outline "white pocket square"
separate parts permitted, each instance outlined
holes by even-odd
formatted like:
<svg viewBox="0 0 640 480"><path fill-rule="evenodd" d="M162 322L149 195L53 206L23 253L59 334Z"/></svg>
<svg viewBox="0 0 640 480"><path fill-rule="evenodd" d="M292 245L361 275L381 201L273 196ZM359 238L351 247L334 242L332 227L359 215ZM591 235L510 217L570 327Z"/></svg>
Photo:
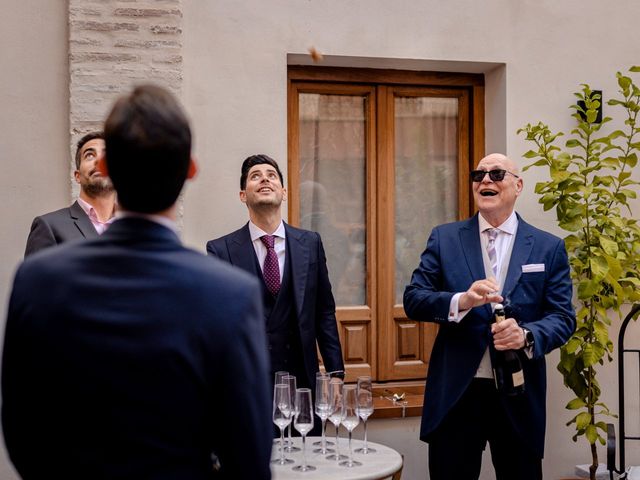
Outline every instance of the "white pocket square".
<svg viewBox="0 0 640 480"><path fill-rule="evenodd" d="M540 272L544 272L545 270L545 265L543 264L525 264L527 265L522 265L522 272L525 273Z"/></svg>

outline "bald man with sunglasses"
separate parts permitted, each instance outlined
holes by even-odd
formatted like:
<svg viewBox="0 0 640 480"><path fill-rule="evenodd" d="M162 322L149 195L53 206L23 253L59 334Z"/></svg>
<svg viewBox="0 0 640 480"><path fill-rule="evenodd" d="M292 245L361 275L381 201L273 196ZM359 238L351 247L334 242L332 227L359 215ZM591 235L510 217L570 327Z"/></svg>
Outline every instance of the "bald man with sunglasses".
<svg viewBox="0 0 640 480"><path fill-rule="evenodd" d="M436 227L431 233L420 263L404 292L404 308L410 319L439 323L439 330L431 356L426 386L420 438L429 444L429 468L431 480L475 480L479 478L483 450L488 442L497 480L542 480L542 460L544 451L546 378L545 355L566 342L575 328L575 313L571 304L572 288L567 255L563 240L527 224L515 211L515 203L523 188L523 181L514 162L504 155L494 153L483 158L470 176L473 194L478 213L469 219ZM512 395L497 389L494 374L495 351L515 350L521 362L524 376L524 392ZM494 323L493 307L498 303L504 304L507 318L499 324Z"/></svg>

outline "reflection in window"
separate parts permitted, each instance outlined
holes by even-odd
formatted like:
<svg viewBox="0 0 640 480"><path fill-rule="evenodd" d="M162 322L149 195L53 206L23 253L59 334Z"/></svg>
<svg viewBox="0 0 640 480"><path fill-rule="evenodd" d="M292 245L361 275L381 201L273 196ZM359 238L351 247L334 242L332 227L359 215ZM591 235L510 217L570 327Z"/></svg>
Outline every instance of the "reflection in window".
<svg viewBox="0 0 640 480"><path fill-rule="evenodd" d="M362 96L311 94L300 93L299 100L300 227L321 233L326 253L328 268L337 304L343 306L366 304L365 169L366 126L365 117L366 98Z"/></svg>
<svg viewBox="0 0 640 480"><path fill-rule="evenodd" d="M457 98L411 97L395 97L395 104L395 240L396 262L395 285L395 304L401 304L404 290L426 244L426 239L435 225L457 220L458 204L458 102Z"/></svg>

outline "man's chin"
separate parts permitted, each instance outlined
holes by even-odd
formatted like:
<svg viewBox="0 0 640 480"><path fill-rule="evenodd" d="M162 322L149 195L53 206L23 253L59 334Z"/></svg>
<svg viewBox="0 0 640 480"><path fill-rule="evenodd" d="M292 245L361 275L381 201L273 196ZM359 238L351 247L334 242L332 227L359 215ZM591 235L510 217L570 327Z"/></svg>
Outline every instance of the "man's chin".
<svg viewBox="0 0 640 480"><path fill-rule="evenodd" d="M112 193L114 189L112 182L106 178L97 178L87 184L81 186L82 190L90 196L94 197Z"/></svg>

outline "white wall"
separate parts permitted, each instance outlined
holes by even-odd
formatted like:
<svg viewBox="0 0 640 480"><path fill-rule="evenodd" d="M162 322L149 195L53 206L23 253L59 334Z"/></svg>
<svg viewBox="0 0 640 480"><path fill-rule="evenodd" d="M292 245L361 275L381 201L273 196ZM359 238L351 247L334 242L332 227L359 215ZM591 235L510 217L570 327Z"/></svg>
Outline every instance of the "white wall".
<svg viewBox="0 0 640 480"><path fill-rule="evenodd" d="M493 65L486 79L493 89L487 92L487 150L503 150L517 160L529 147L514 131L526 123L545 119L553 128L566 130L572 126L567 107L579 82L602 88L606 98L615 90L614 72L638 62L640 32L635 23L640 14L640 2L626 0L613 3L596 0L455 0L444 2L437 0L242 0L218 0L210 2L184 0L184 99L195 129L196 154L202 167L200 176L185 194L184 238L187 243L203 251L205 241L242 225L247 215L237 196L240 161L251 153L264 152L276 157L286 168L286 72L288 55L304 54L310 46L350 66L362 62L371 66L385 66L399 61L430 65L437 61L462 62L461 69ZM0 299L4 313L11 275L22 254L30 222L35 215L69 204L68 146L67 2L29 2L3 2L0 29L2 75L0 79L0 158L3 167L0 179L0 204L3 234L0 238ZM545 478L554 479L571 472L575 463L586 463L588 448L584 445L570 442L571 430L563 425L570 415L563 408L570 397L555 369L557 354L549 355L548 427ZM408 450L405 480L426 478L426 449L417 439L416 421L388 421L372 427L376 439L389 438ZM552 214L542 212L533 193L533 184L547 174L540 169L525 173L525 192L517 208L530 223L557 232ZM614 368L606 367L603 382L605 400L615 409L617 396ZM12 479L6 459L0 458L0 478Z"/></svg>
<svg viewBox="0 0 640 480"><path fill-rule="evenodd" d="M0 217L1 221L0 250L0 311L2 315L0 337L4 332L4 317L10 284L16 265L22 259L26 238L34 215L62 207L69 202L70 182L68 172L69 158L68 113L67 11L65 2L39 2L30 0L19 2L2 2L2 13L0 17L0 63L2 70L0 78L0 158L2 173L0 177ZM2 447L0 451L0 478L7 480L16 478Z"/></svg>

